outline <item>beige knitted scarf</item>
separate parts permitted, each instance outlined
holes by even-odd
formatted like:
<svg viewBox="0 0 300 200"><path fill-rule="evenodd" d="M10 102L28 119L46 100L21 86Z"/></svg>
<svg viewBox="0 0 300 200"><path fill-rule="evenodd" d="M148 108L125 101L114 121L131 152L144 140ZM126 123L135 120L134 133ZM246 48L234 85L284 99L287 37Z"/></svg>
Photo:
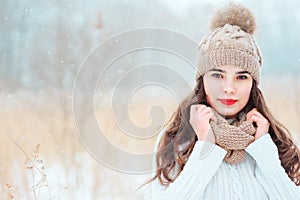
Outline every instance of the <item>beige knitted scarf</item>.
<svg viewBox="0 0 300 200"><path fill-rule="evenodd" d="M224 161L231 164L236 164L241 162L245 159L246 155L245 149L248 145L254 141L254 135L256 130L251 122L245 120L246 117L245 114L240 114L238 119L234 120L231 124L214 110L213 111L218 122L212 121L210 123L216 140L216 144L223 148L227 151Z"/></svg>

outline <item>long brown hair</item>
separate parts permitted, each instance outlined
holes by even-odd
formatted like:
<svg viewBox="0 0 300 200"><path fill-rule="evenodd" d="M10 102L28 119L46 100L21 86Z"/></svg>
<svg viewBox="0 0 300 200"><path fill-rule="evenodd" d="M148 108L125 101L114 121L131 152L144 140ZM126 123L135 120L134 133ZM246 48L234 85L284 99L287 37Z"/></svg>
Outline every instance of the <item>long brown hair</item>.
<svg viewBox="0 0 300 200"><path fill-rule="evenodd" d="M202 76L197 79L197 83L192 93L185 98L178 106L176 111L170 119L166 127L166 129L159 143L156 155L156 175L149 182L157 178L161 184L166 186L173 182L180 174L184 167L192 151L197 140L197 138L189 122L190 106L194 104L203 104L209 106L207 102L203 82L203 78ZM282 167L283 167L290 178L296 185L300 185L300 161L299 159L300 155L299 150L291 139L291 135L287 129L273 117L266 104L262 94L254 79L253 81L250 98L243 111L247 113L253 108L256 108L270 123L269 133L272 139L277 146Z"/></svg>

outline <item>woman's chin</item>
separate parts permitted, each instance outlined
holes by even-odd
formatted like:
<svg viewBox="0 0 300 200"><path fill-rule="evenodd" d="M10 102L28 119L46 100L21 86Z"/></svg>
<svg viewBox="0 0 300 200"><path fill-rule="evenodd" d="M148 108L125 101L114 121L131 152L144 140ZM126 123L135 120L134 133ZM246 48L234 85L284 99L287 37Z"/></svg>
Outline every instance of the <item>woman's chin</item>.
<svg viewBox="0 0 300 200"><path fill-rule="evenodd" d="M226 109L216 109L217 112L222 116L227 119L236 118L236 116L237 116L239 112L238 110Z"/></svg>

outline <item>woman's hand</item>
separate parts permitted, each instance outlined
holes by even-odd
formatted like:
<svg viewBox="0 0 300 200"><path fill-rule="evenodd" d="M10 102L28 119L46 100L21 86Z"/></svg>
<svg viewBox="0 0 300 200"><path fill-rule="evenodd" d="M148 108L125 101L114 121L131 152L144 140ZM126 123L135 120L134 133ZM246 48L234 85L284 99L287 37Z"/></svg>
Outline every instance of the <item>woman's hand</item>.
<svg viewBox="0 0 300 200"><path fill-rule="evenodd" d="M214 144L215 144L215 138L210 125L209 123L211 119L216 121L216 119L210 107L208 107L202 104L197 104L195 105L191 105L190 112L190 119L189 121L197 136L199 141L203 141L210 142Z"/></svg>
<svg viewBox="0 0 300 200"><path fill-rule="evenodd" d="M262 136L267 133L268 133L270 124L268 120L260 113L258 112L256 108L253 108L246 116L246 120L252 122L250 123L254 123L255 122L257 126L255 136L255 140L259 139Z"/></svg>

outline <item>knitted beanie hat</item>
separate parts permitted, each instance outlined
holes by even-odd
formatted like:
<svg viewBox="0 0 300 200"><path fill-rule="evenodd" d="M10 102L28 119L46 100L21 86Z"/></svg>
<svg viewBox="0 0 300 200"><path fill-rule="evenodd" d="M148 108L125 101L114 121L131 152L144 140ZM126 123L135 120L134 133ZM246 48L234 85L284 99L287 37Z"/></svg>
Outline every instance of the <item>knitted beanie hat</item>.
<svg viewBox="0 0 300 200"><path fill-rule="evenodd" d="M239 4L230 3L225 7L217 11L213 16L210 23L210 28L211 32L204 37L200 43L198 50L198 67L197 78L203 75L208 71L219 66L228 65L232 65L240 67L244 70L248 71L255 81L259 84L260 71L262 60L261 54L258 46L253 38L253 34L256 28L256 23L253 15L249 10L249 9Z"/></svg>

